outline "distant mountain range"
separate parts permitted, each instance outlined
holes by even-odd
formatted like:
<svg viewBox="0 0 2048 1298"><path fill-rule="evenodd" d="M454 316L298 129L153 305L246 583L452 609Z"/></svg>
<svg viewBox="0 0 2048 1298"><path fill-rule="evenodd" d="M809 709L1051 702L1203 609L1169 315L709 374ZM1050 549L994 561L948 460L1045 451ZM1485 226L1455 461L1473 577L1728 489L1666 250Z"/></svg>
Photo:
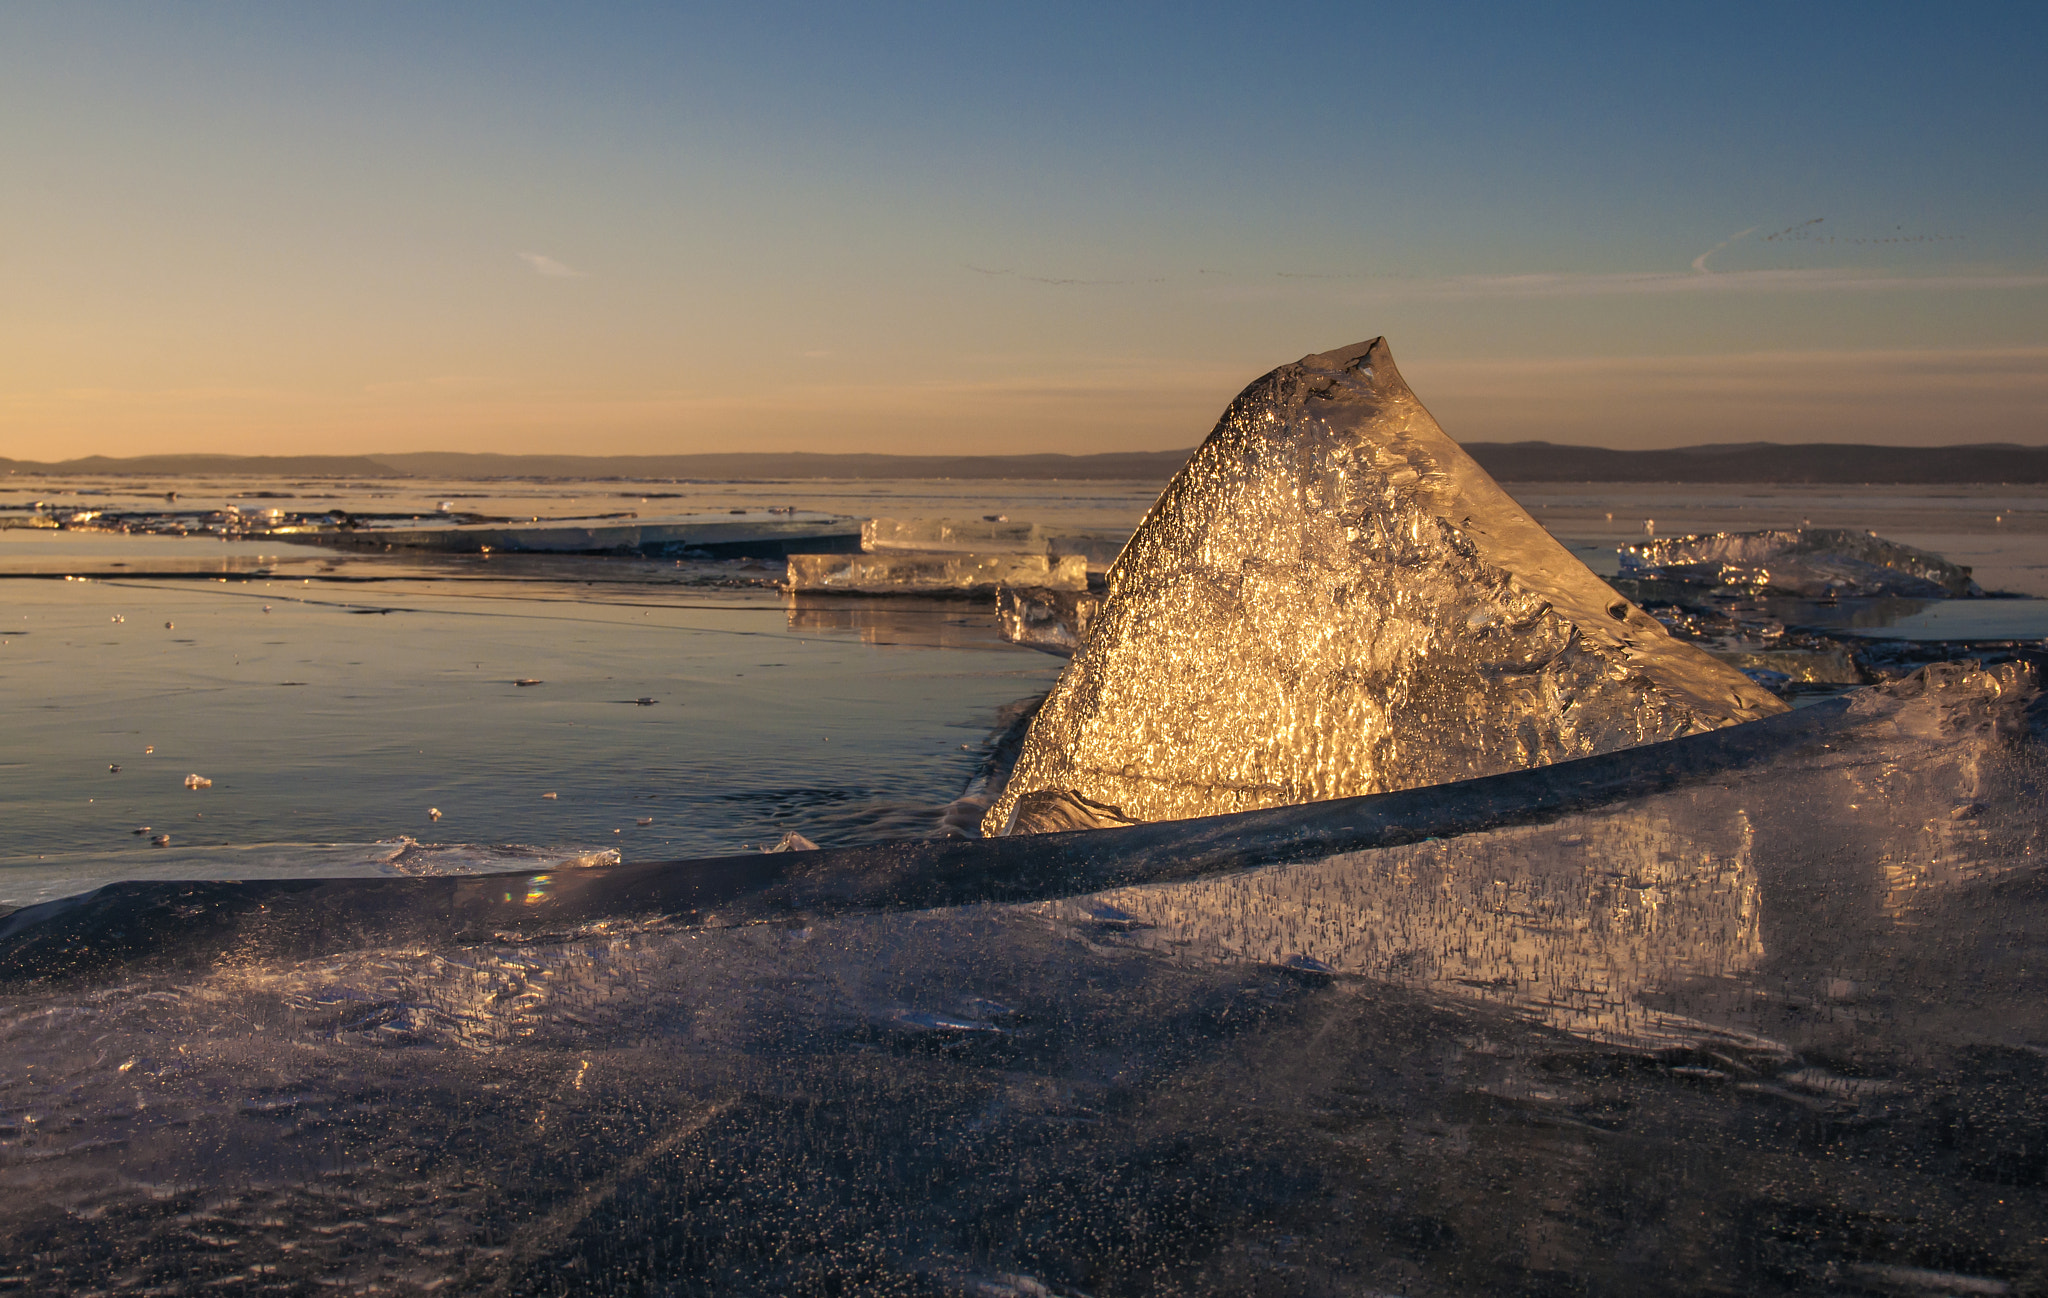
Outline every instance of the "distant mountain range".
<svg viewBox="0 0 2048 1298"><path fill-rule="evenodd" d="M115 458L96 456L58 462L0 460L0 475L240 476L382 478L549 478L655 480L922 479L1037 479L1165 481L1186 461L1190 450L1085 455L915 456L860 454L748 453L636 456L501 455L428 452L363 456L265 456L173 455ZM1497 479L1509 482L1843 483L2048 483L2048 446L1989 444L1942 447L1751 443L1635 451L1534 442L1468 444L1465 448Z"/></svg>

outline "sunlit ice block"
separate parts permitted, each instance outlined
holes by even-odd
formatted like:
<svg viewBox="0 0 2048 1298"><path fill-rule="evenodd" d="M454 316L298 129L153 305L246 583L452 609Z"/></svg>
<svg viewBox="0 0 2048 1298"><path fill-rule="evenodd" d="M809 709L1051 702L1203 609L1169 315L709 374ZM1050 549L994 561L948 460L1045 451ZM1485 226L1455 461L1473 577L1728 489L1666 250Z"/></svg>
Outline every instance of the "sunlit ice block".
<svg viewBox="0 0 2048 1298"><path fill-rule="evenodd" d="M1680 640L1600 579L1509 496L1437 424L1399 375L1383 338L1283 365L1245 389L1146 516L1108 575L1106 595L1080 650L1034 722L1012 780L984 823L989 834L1079 827L1069 816L1040 824L1015 812L1019 798L1042 793L1099 810L1095 825L1178 819L1437 784L1613 751L1772 715L1786 706L1735 670Z"/></svg>
<svg viewBox="0 0 2048 1298"><path fill-rule="evenodd" d="M1058 558L1080 556L1091 573L1106 572L1128 539L1128 532L1055 530L1039 524L998 519L959 520L874 518L863 522L861 544L865 552L1040 553Z"/></svg>
<svg viewBox="0 0 2048 1298"><path fill-rule="evenodd" d="M1046 553L1047 547L1046 529L1035 523L1003 520L911 519L874 518L863 521L861 532L863 550L869 552L894 551L931 551L957 553Z"/></svg>

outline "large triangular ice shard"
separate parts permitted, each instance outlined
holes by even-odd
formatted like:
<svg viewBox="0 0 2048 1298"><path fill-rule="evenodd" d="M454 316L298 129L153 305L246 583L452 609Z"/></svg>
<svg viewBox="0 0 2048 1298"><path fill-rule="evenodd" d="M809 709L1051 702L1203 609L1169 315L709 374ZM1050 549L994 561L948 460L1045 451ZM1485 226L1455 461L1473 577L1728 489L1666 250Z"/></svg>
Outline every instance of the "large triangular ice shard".
<svg viewBox="0 0 2048 1298"><path fill-rule="evenodd" d="M1035 719L1011 779L983 825L992 834L1183 818L1429 785L1565 760L1781 713L1785 705L1740 674L1671 636L1592 573L1506 494L1432 419L1398 373L1383 338L1283 365L1245 390L1153 507L1109 573L1109 590L1087 639Z"/></svg>

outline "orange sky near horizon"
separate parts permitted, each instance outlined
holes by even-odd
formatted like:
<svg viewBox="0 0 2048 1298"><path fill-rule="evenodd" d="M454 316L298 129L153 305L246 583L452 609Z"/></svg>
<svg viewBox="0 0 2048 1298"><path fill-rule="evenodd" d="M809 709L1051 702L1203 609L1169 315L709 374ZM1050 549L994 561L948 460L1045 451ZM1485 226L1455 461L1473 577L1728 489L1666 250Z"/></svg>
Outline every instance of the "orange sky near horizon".
<svg viewBox="0 0 2048 1298"><path fill-rule="evenodd" d="M1331 6L1312 19L1328 49L1354 51L1361 76L1304 76L1294 23L1195 8L1166 30L1144 16L1056 6L1026 17L883 5L861 16L804 4L767 11L626 4L581 19L527 5L324 14L221 3L180 11L27 4L0 16L0 458L463 451L642 455L736 450L982 454L1164 449L1194 445L1243 385L1297 357L1385 334L1416 391L1456 439L1646 447L1753 441L2048 444L2048 251L2038 219L2048 187L2037 153L2048 104L2025 50L2033 17L1843 28L1818 13L1731 9L1729 24L1771 19L1771 47L1703 48L1678 18L1495 11L1480 29L1458 16Z"/></svg>

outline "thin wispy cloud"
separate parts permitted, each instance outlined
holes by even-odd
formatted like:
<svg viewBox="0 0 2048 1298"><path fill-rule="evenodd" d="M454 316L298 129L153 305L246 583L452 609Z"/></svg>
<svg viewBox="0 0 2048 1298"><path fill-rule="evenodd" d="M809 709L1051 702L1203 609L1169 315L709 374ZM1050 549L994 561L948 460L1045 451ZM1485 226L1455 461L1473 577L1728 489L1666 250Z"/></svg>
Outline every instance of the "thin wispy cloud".
<svg viewBox="0 0 2048 1298"><path fill-rule="evenodd" d="M1354 287L1346 295L1364 300L1388 299L1457 300L1581 297L1652 294L1847 291L1941 291L2033 289L2048 287L2048 273L1902 274L1850 267L1721 271L1713 269L1709 259L1760 229L1754 226L1714 245L1692 260L1688 271L1602 272L1542 272L1496 275L1426 276L1375 275L1300 271L1276 271L1272 278L1288 281L1339 281Z"/></svg>
<svg viewBox="0 0 2048 1298"><path fill-rule="evenodd" d="M1558 272L1425 276L1318 269L1234 272L1205 268L1175 281L1208 284L1206 291L1250 299L1303 291L1338 292L1348 300L1459 300L1625 296L1653 294L1855 291L1911 292L2034 289L2048 287L2048 273L1903 274L1879 269L1844 267L1717 270L1711 260L1732 246L1759 233L1759 225L1728 236L1691 259L1687 271ZM1167 283L1168 277L1082 279L1031 274L970 264L965 268L981 275L1056 286L1108 286ZM1823 218L1816 217L1762 237L1764 241L1806 237ZM1842 242L1928 242L1949 236L1908 235ZM1228 286L1217 283L1216 276L1230 279Z"/></svg>
<svg viewBox="0 0 2048 1298"><path fill-rule="evenodd" d="M1708 266L1709 258L1738 241L1755 232L1761 227L1753 226L1726 239L1703 252L1690 263L1693 271L1702 276L1714 273Z"/></svg>
<svg viewBox="0 0 2048 1298"><path fill-rule="evenodd" d="M557 278L581 278L583 273L551 257L535 252L522 251L516 254L518 258L525 262L537 273L543 276Z"/></svg>
<svg viewBox="0 0 2048 1298"><path fill-rule="evenodd" d="M994 269L966 263L963 268L988 277L1014 277L1023 281L1054 286L1113 286L1139 284L1155 284L1167 282L1167 277L1122 278L1107 279L1052 276L1020 273L1008 268Z"/></svg>
<svg viewBox="0 0 2048 1298"><path fill-rule="evenodd" d="M1943 291L1989 289L2030 289L2048 287L2048 274L1900 275L1846 268L1822 268L1716 272L1566 273L1452 277L1386 282L1368 289L1367 295L1424 297L1442 299L1501 297L1575 297L1640 294L1820 291Z"/></svg>
<svg viewBox="0 0 2048 1298"><path fill-rule="evenodd" d="M1026 275L1021 277L1027 281L1055 286L1104 286L1138 284L1154 284L1166 282L1164 277L1155 277L1132 279L1095 279Z"/></svg>

